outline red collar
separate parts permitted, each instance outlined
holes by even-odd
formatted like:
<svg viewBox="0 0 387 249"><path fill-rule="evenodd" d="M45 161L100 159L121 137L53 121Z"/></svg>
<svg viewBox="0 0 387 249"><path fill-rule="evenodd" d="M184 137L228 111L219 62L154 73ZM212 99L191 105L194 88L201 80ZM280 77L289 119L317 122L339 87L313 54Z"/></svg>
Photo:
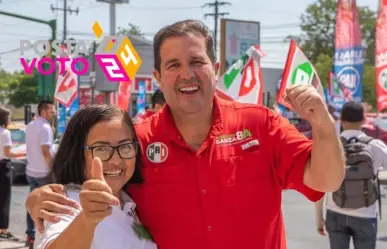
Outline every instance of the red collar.
<svg viewBox="0 0 387 249"><path fill-rule="evenodd" d="M159 114L160 122L163 125L167 135L170 140L174 140L175 141L180 142L182 137L175 123L170 109L168 105L166 103L163 108L164 109L161 109ZM209 135L210 138L216 137L223 129L223 119L222 115L221 108L222 99L216 96L214 96L213 107L213 117L211 129Z"/></svg>

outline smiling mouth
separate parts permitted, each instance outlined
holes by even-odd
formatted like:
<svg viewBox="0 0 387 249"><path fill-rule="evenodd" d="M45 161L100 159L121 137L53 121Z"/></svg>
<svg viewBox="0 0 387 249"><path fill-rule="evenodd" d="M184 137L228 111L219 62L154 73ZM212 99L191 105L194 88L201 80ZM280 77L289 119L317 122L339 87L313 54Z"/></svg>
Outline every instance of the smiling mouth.
<svg viewBox="0 0 387 249"><path fill-rule="evenodd" d="M199 92L200 87L198 86L190 86L188 87L184 87L179 89L180 92L186 94L192 94L197 92L198 90Z"/></svg>
<svg viewBox="0 0 387 249"><path fill-rule="evenodd" d="M114 177L119 176L123 173L123 169L118 169L120 170L108 170L103 172L103 175L106 176Z"/></svg>

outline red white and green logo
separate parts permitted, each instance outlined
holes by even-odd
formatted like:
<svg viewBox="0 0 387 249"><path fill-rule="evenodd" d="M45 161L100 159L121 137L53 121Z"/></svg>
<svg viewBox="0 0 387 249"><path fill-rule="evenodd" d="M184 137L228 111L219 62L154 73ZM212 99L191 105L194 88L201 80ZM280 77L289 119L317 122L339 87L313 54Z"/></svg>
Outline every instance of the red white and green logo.
<svg viewBox="0 0 387 249"><path fill-rule="evenodd" d="M147 148L146 153L147 157L151 162L155 163L159 163L163 162L167 159L168 155L168 148L164 143L158 142L157 142L150 144Z"/></svg>

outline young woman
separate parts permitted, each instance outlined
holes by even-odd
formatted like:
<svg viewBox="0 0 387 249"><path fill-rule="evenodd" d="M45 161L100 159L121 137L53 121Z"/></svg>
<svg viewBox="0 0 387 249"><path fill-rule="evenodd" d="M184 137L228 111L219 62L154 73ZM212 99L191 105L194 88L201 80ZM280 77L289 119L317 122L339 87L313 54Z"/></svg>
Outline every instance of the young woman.
<svg viewBox="0 0 387 249"><path fill-rule="evenodd" d="M70 120L52 165L52 176L55 182L66 186L66 195L78 203L79 208L69 207L72 211L64 215L60 215L60 221L56 223L45 222L44 234L36 232L34 249L88 248L95 249L153 249L157 248L136 216L135 204L129 196L122 190L127 184L141 182L139 163L139 152L137 140L131 119L128 113L116 107L104 105L93 105L79 111Z"/></svg>
<svg viewBox="0 0 387 249"><path fill-rule="evenodd" d="M25 156L25 153L11 153L12 142L11 137L11 132L7 128L10 121L11 115L10 111L1 107L0 108L0 239L7 239L17 241L18 239L8 231L9 225L10 203L11 199L12 175L13 174L12 169L10 158Z"/></svg>

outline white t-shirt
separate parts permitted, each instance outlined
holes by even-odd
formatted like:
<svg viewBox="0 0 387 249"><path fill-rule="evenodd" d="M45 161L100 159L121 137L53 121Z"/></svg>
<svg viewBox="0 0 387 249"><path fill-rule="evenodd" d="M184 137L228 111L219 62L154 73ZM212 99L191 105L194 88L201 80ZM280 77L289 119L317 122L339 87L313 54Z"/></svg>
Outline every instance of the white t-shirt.
<svg viewBox="0 0 387 249"><path fill-rule="evenodd" d="M379 211L378 200L371 206L358 209L347 209L341 208L336 205L333 200L332 193L327 193L326 197L326 208L337 213L343 214L345 215L358 217L369 218L374 218L378 216ZM377 139L373 139L369 144L371 146L374 170L375 174L377 173L380 168L387 169L387 146L381 141ZM340 133L344 138L349 139L355 137L365 136L364 132L357 130L347 130Z"/></svg>
<svg viewBox="0 0 387 249"><path fill-rule="evenodd" d="M3 159L7 158L4 154L4 147L11 146L12 146L11 134L9 130L2 127L0 127L0 160Z"/></svg>
<svg viewBox="0 0 387 249"><path fill-rule="evenodd" d="M131 198L127 194L122 191L121 194L121 199L124 204L122 210L120 206L113 206L112 214L104 219L101 223L98 224L95 231L94 238L90 249L108 249L112 248L117 249L157 249L156 244L148 240L138 238L132 227L132 225L137 217L135 211L135 204ZM80 212L81 210L70 207L74 211L75 215L60 214L61 221L57 223L44 222L45 230L43 234L36 231L34 249L45 249L48 243L57 238L71 223ZM67 196L78 203L80 203L79 194L79 187L75 188L72 187L67 190Z"/></svg>
<svg viewBox="0 0 387 249"><path fill-rule="evenodd" d="M26 170L27 175L33 177L38 177L38 178L47 176L49 171L48 166L44 158L41 148L42 145L46 145L50 147L50 151L52 152L53 140L53 131L49 123L46 119L40 117L35 120L31 122L27 125L26 132L26 151L28 164Z"/></svg>

